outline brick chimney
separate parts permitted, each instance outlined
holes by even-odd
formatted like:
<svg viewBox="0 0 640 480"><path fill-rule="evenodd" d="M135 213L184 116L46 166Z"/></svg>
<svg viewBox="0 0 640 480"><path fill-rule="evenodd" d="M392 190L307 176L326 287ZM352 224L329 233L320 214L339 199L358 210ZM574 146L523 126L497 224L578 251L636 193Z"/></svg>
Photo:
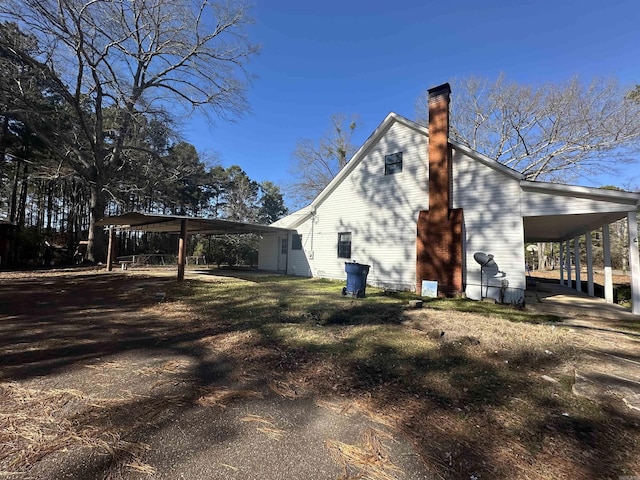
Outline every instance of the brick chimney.
<svg viewBox="0 0 640 480"><path fill-rule="evenodd" d="M463 213L461 209L451 209L452 181L452 157L449 142L449 107L451 90L449 84L447 83L428 90L429 120L429 144L428 148L429 180L429 210L419 212L417 234L416 290L420 294L423 280L438 280L438 291L449 297L463 292L462 275L463 252L462 247Z"/></svg>

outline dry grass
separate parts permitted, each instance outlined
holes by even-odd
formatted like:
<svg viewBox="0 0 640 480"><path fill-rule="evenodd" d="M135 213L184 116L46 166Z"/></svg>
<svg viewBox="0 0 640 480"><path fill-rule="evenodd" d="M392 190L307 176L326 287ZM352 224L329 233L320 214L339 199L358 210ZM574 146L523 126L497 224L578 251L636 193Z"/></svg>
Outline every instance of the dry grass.
<svg viewBox="0 0 640 480"><path fill-rule="evenodd" d="M583 347L568 330L535 323L541 319L524 312L470 302L428 302L423 310L405 310L407 295L384 295L372 288L367 299L343 299L337 283L285 279L217 283L186 283L168 289L164 303L131 293L132 308L103 323L104 338L92 338L94 329L85 327L88 309L73 314L81 335L64 337L65 345L82 345L81 356L41 377L24 375L24 380L0 383L0 476L23 476L29 467L48 455L85 448L108 456L105 478L163 474L150 458L146 435L197 405L225 409L224 416L245 424L248 435L263 435L272 440L284 439L287 432L274 418L238 413L249 401L308 398L359 426L380 425L380 430L371 429L355 444L342 438L323 438L328 451L342 469L343 479L362 478L389 480L403 477L390 435L411 443L433 478L494 478L498 479L615 478L640 471L640 434L637 426L619 411L574 397L571 392L571 370ZM56 351L58 339L48 340L44 326L25 349ZM86 354L88 347L116 344L128 334L133 338L114 353ZM560 382L552 384L541 379L542 374L555 376ZM221 468L236 472L237 467L220 463ZM212 421L218 413L201 410ZM16 346L6 345L3 353L13 353ZM68 389L51 388L57 384L72 387ZM445 331L443 338L429 331ZM60 325L69 319L60 314Z"/></svg>
<svg viewBox="0 0 640 480"><path fill-rule="evenodd" d="M277 379L272 379L268 381L268 385L269 389L278 395L286 398L293 399L298 398L304 395L304 388L297 383L296 382Z"/></svg>
<svg viewBox="0 0 640 480"><path fill-rule="evenodd" d="M230 404L237 401L242 400L262 398L262 394L258 391L245 389L235 389L223 387L207 387L201 389L197 402L201 406L226 408Z"/></svg>
<svg viewBox="0 0 640 480"><path fill-rule="evenodd" d="M500 318L490 317L481 317L476 314L426 309L426 310L410 312L406 325L422 332L428 332L435 329L444 332L441 342L457 345L477 344L477 350L483 354L493 354L506 361L515 361L531 365L535 365L547 360L549 355L560 355L565 358L570 357L573 351L568 342L568 332L553 325L544 325L506 322Z"/></svg>
<svg viewBox="0 0 640 480"><path fill-rule="evenodd" d="M108 455L111 459L110 471L112 475L126 467L148 475L154 473L155 469L141 460L149 446L142 442L125 441L122 433L106 427L101 427L84 422L83 419L100 416L100 410L117 401L105 399L94 399L77 389L41 389L25 387L16 382L0 383L0 396L2 407L0 415L0 471L2 475L24 475L29 467L49 454L81 447L86 447ZM125 400L119 400L119 404L126 404Z"/></svg>
<svg viewBox="0 0 640 480"><path fill-rule="evenodd" d="M188 371L191 365L191 362L184 360L170 360L159 366L155 367L143 367L138 369L133 372L136 375L144 377L156 377L165 374L182 374Z"/></svg>
<svg viewBox="0 0 640 480"><path fill-rule="evenodd" d="M285 434L285 430L278 428L272 421L268 420L263 417L256 415L250 414L244 416L240 418L241 421L247 423L256 423L257 425L256 430L264 434L273 439L277 440L282 438Z"/></svg>
<svg viewBox="0 0 640 480"><path fill-rule="evenodd" d="M326 440L325 446L335 461L343 467L343 474L339 479L346 480L360 478L367 478L373 480L396 480L403 471L391 461L388 454L388 447L383 444L382 439L389 440L393 438L388 434L376 429L368 428L363 435L360 445L352 445L334 440Z"/></svg>
<svg viewBox="0 0 640 480"><path fill-rule="evenodd" d="M560 271L559 268L555 270L536 270L531 272L532 277L560 280ZM626 284L630 283L630 277L628 274L624 275L619 275L617 274L612 276L612 280L614 284ZM594 272L594 282L604 286L604 275L600 270L596 269ZM581 270L581 278L586 280L587 272L586 267ZM575 279L575 268L572 271L572 278ZM565 271L565 280L567 275Z"/></svg>

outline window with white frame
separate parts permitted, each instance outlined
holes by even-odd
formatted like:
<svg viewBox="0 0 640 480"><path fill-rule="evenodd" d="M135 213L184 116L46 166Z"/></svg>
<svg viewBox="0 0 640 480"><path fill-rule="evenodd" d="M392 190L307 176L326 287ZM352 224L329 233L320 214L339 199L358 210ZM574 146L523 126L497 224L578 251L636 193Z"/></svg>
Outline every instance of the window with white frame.
<svg viewBox="0 0 640 480"><path fill-rule="evenodd" d="M338 258L351 258L351 248L352 236L351 232L339 232L338 235Z"/></svg>
<svg viewBox="0 0 640 480"><path fill-rule="evenodd" d="M402 170L402 152L396 152L396 153L385 155L385 170L384 174L389 175L401 172Z"/></svg>

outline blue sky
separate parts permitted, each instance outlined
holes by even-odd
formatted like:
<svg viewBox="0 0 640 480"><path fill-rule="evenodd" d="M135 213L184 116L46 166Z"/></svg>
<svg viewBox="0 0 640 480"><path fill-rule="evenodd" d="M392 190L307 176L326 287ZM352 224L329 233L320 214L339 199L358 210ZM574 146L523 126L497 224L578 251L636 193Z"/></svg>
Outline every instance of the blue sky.
<svg viewBox="0 0 640 480"><path fill-rule="evenodd" d="M185 138L204 153L217 152L223 166L240 165L253 180L283 184L289 180L293 151L298 140L306 138L318 139L328 128L331 115L337 113L358 115L361 127L354 138L356 145L361 144L391 110L414 119L416 98L426 89L458 77L476 75L494 78L503 72L507 79L530 84L565 81L576 74L587 82L593 78L615 76L625 85L640 84L640 7L636 1L508 0L432 2L422 0L398 0L394 2L336 0L312 1L296 0L258 0L251 11L255 22L249 33L253 41L262 45L262 52L248 67L257 77L247 92L252 111L233 123L218 121L213 125L196 115L182 127ZM629 179L640 183L640 167L629 167L623 176L585 179L584 185L623 184Z"/></svg>

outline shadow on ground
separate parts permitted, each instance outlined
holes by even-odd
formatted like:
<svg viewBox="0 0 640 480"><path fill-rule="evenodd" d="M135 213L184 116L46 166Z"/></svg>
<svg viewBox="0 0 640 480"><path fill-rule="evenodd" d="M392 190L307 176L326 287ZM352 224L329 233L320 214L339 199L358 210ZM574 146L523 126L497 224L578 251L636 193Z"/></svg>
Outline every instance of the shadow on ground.
<svg viewBox="0 0 640 480"><path fill-rule="evenodd" d="M351 457L336 455L329 441L340 437L346 445L370 446L361 437L369 427L383 431L398 470L380 468L391 478L562 478L611 478L638 473L639 421L627 411L599 406L572 396L569 376L556 383L542 381L539 374L557 369L575 350L548 355L520 350L494 352L490 345L472 342L444 342L430 338L418 323L409 328L403 304L392 298L344 299L333 283L264 276L218 284L191 281L178 285L172 280L116 274L88 274L43 278L17 278L0 284L0 372L5 397L28 387L47 393L68 389L51 400L57 415L70 414L60 428L80 441L52 439L31 461L31 477L103 478L106 471L127 478L176 478L185 471L193 478L277 478L285 472L321 479L372 472ZM2 470L28 468L0 456ZM426 321L436 311L424 310Z"/></svg>

